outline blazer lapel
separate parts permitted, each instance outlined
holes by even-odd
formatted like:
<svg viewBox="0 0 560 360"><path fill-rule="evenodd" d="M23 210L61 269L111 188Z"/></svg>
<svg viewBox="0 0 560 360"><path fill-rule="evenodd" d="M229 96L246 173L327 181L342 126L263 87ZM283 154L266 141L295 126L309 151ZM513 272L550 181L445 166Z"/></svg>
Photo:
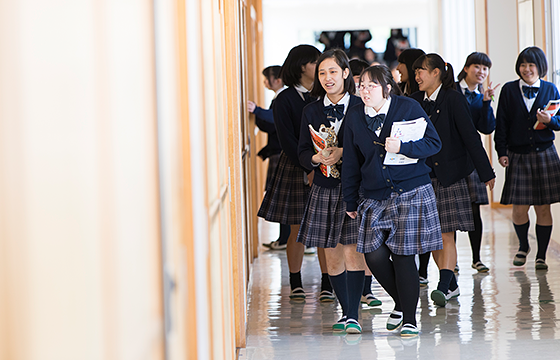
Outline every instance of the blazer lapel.
<svg viewBox="0 0 560 360"><path fill-rule="evenodd" d="M431 122L435 125L439 118L442 105L446 96L446 91L447 90L442 87L439 92L436 101L436 107L435 105L434 111L430 118Z"/></svg>

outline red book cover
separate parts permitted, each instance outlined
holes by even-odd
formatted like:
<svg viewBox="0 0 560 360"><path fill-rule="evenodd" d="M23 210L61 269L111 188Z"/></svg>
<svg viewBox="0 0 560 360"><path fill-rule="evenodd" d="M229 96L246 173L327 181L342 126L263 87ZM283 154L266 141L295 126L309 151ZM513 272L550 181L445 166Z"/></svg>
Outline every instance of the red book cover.
<svg viewBox="0 0 560 360"><path fill-rule="evenodd" d="M547 105L544 109L543 111L547 112L551 116L555 116L555 115L558 111L560 107L560 99L558 100L550 100ZM533 126L534 130L542 130L547 128L545 124L540 122L537 120Z"/></svg>

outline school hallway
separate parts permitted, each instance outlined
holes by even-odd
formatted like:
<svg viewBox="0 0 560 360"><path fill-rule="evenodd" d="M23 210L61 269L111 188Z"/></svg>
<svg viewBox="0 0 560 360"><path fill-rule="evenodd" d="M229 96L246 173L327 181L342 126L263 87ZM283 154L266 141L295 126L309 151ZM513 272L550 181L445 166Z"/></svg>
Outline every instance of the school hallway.
<svg viewBox="0 0 560 360"><path fill-rule="evenodd" d="M525 267L516 267L511 264L518 244L510 219L511 209L492 209L488 206L482 206L484 229L481 260L491 269L487 274L480 274L471 268L470 244L466 233L459 233L457 242L460 271L457 278L462 293L457 300L451 300L445 308L436 307L428 296L437 287L438 271L434 261L429 262L429 287L421 288L417 316L420 334L417 338L401 338L399 332L391 333L385 329L386 320L393 307L393 301L374 280L373 294L384 302L380 308L361 308L362 335L335 334L330 327L340 316L334 312L338 303L321 303L316 299L320 286L320 272L316 255L305 256L302 272L304 288L309 295L304 303L290 302L286 251L271 251L264 248L254 262L248 302L247 347L240 351L238 358L244 360L277 359L462 359L558 359L560 350L560 323L557 316L556 300L560 290L560 252L556 242L551 242L547 259L549 271L534 271L536 244L533 225L530 231L530 242L532 249ZM275 240L277 233L276 226L262 221L259 225L262 242Z"/></svg>

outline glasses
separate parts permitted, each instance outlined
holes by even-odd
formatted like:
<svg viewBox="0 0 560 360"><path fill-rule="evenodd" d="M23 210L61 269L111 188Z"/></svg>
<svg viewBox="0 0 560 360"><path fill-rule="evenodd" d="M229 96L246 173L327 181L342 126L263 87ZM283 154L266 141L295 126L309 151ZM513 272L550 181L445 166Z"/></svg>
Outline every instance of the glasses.
<svg viewBox="0 0 560 360"><path fill-rule="evenodd" d="M372 92L373 90L374 89L381 86L382 85L376 85L373 83L371 83L368 85L367 86L362 84L359 87L359 89L362 93L362 91L367 90L368 92Z"/></svg>

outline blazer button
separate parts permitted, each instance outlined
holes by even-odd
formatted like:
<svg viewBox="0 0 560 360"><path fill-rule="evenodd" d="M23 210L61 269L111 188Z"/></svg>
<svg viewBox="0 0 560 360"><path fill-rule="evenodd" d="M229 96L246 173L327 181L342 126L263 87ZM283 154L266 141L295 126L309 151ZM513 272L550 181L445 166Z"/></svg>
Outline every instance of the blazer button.
<svg viewBox="0 0 560 360"><path fill-rule="evenodd" d="M390 182L390 179L387 179L387 182Z"/></svg>
<svg viewBox="0 0 560 360"><path fill-rule="evenodd" d="M380 154L381 159L383 156L383 154Z"/></svg>
<svg viewBox="0 0 560 360"><path fill-rule="evenodd" d="M439 114L440 110L439 109L435 112Z"/></svg>
<svg viewBox="0 0 560 360"><path fill-rule="evenodd" d="M437 162L434 163L435 166L439 166L439 163Z"/></svg>
<svg viewBox="0 0 560 360"><path fill-rule="evenodd" d="M403 192L403 189L399 189L400 192Z"/></svg>
<svg viewBox="0 0 560 360"><path fill-rule="evenodd" d="M386 169L386 166L383 166L383 169Z"/></svg>

